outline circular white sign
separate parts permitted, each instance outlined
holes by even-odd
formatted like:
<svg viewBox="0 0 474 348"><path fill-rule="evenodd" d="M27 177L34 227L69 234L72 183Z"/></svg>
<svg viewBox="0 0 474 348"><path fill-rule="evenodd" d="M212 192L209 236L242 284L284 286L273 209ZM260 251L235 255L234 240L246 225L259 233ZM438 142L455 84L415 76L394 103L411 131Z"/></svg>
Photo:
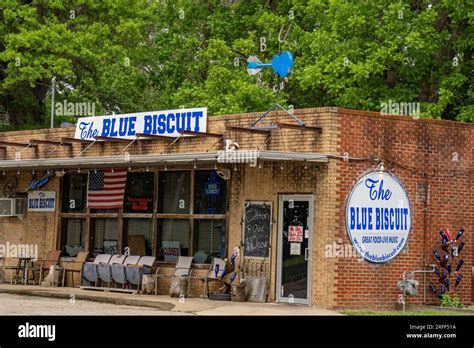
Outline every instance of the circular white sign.
<svg viewBox="0 0 474 348"><path fill-rule="evenodd" d="M411 226L412 216L411 207L406 190L395 176L386 172L372 172L359 179L352 189L346 204L346 227L352 243L360 255L368 261L376 263L383 263L391 260L402 251L407 242Z"/></svg>

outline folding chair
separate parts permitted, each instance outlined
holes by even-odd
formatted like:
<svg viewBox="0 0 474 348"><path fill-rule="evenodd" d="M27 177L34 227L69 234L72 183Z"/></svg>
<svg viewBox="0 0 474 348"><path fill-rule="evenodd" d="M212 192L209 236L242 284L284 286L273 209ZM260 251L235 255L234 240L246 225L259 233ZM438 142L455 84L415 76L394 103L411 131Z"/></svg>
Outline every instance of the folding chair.
<svg viewBox="0 0 474 348"><path fill-rule="evenodd" d="M226 262L221 258L214 258L208 271L205 276L204 280L205 286L205 292L204 296L208 298L209 292L209 282L216 281L222 281L222 277L223 277L226 266Z"/></svg>
<svg viewBox="0 0 474 348"><path fill-rule="evenodd" d="M84 262L81 273L81 285L83 284L89 287L93 282L96 287L99 279L98 264L108 264L112 256L113 255L107 254L99 254L94 260L93 262Z"/></svg>
<svg viewBox="0 0 474 348"><path fill-rule="evenodd" d="M159 294L158 293L158 278L168 278L170 279L174 277L184 277L188 278L187 291L186 297L189 295L190 283L190 279L192 272L191 265L194 257L179 256L178 260L176 264L174 272L172 275L158 274L158 269L157 272L155 282L155 295Z"/></svg>
<svg viewBox="0 0 474 348"><path fill-rule="evenodd" d="M142 276L151 273L152 268L156 258L152 256L142 256L139 260L136 265L129 265L125 267L126 279L127 282L133 285L136 285L138 290L140 290L142 282Z"/></svg>
<svg viewBox="0 0 474 348"><path fill-rule="evenodd" d="M123 264L115 264L111 266L111 269L112 279L115 283L116 284L122 284L122 288L125 288L125 286L128 282L127 283L126 270L127 266L136 265L137 265L140 258L140 256L134 255L133 256L129 256L124 260Z"/></svg>
<svg viewBox="0 0 474 348"><path fill-rule="evenodd" d="M112 270L111 270L113 265L121 265L124 261L126 259L126 255L113 255L110 259L108 264L105 263L101 263L97 264L98 272L99 279L100 279L102 283L107 283L108 287L112 281Z"/></svg>

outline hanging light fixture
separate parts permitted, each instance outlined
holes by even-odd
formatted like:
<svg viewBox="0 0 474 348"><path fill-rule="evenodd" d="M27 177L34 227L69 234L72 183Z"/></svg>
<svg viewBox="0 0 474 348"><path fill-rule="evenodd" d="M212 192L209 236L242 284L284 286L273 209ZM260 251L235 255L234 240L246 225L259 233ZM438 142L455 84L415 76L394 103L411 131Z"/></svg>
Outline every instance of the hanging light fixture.
<svg viewBox="0 0 474 348"><path fill-rule="evenodd" d="M150 167L146 166L146 172L149 172L149 168Z"/></svg>

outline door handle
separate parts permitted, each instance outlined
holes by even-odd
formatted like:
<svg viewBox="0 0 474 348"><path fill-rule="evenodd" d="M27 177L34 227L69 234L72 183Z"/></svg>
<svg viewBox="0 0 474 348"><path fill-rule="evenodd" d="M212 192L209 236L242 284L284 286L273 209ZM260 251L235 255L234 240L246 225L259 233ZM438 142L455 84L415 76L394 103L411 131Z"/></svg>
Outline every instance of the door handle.
<svg viewBox="0 0 474 348"><path fill-rule="evenodd" d="M310 255L309 253L310 249L308 248L306 248L305 251L305 260L309 260Z"/></svg>

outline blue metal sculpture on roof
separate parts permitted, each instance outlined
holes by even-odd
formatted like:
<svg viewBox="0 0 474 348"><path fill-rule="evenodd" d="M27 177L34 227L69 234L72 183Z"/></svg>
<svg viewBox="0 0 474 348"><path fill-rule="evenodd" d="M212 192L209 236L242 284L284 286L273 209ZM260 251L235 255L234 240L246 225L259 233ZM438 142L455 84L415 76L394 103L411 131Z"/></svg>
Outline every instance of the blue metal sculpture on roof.
<svg viewBox="0 0 474 348"><path fill-rule="evenodd" d="M255 75L259 72L264 68L268 67L272 67L274 70L274 74L276 74L283 78L285 78L290 74L293 67L293 56L289 51L284 51L279 54L273 56L271 63L263 63L255 56L250 56L247 61L247 68L250 75Z"/></svg>

